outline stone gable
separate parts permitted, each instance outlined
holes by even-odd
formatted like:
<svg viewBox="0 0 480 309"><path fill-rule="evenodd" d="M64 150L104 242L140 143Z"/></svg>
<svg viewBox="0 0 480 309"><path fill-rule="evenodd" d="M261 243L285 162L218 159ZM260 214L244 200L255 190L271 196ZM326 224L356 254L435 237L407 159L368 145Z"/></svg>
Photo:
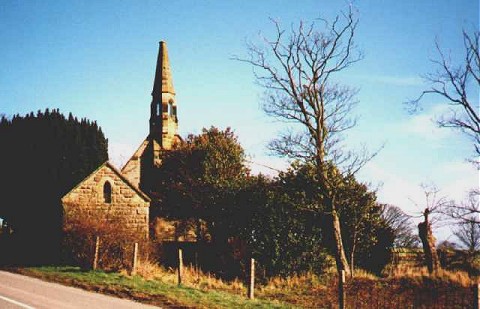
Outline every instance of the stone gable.
<svg viewBox="0 0 480 309"><path fill-rule="evenodd" d="M67 222L74 216L91 216L103 220L115 220L115 223L121 225L127 231L139 236L139 238L147 238L149 233L148 222L149 224L149 210L150 200L145 194L132 184L118 171L113 167L110 163L106 162L95 171L87 177L61 199L64 211L64 221Z"/></svg>

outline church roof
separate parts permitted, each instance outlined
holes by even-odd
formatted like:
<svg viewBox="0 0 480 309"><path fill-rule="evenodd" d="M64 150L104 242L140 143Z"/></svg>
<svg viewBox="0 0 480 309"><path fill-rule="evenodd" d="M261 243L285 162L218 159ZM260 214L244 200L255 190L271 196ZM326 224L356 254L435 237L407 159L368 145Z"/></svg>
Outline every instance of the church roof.
<svg viewBox="0 0 480 309"><path fill-rule="evenodd" d="M124 165L121 170L122 173L124 173L130 161L134 161L140 159L142 156L146 148L150 142L150 140L148 136L147 137L138 148L130 158ZM158 143L157 144L159 143L153 139L152 139L154 143Z"/></svg>
<svg viewBox="0 0 480 309"><path fill-rule="evenodd" d="M167 93L176 94L173 85L173 81L171 73L166 43L164 41L160 41L159 45L159 51L157 61L155 77L153 90L151 95L155 98L160 98L162 93Z"/></svg>

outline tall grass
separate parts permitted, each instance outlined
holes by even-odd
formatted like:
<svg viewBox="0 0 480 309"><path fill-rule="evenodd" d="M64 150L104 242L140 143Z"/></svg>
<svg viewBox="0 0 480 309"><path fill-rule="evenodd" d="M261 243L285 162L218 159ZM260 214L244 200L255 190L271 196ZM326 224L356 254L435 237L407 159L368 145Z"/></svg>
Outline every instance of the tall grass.
<svg viewBox="0 0 480 309"><path fill-rule="evenodd" d="M472 285L477 280L468 276L468 272L441 270L434 274L429 274L427 269L424 267L419 269L406 268L404 269L399 268L394 271L387 277L381 278L362 269L355 270L354 276L353 280L384 281L405 279L412 283L421 285L424 279L454 284L460 286L467 287ZM317 275L311 272L284 277L272 277L262 284L257 284L256 288L260 295L265 294L269 294L282 291L305 290L311 289L318 290L324 289L332 285L337 279L336 272L331 271L323 275ZM182 283L188 287L204 290L219 290L242 294L246 293L247 289L246 285L239 279L228 281L219 278L212 274L203 272L191 266L186 266L183 271ZM177 284L177 274L176 269L170 268L167 269L155 263L148 261L140 261L136 274L148 280L158 280L165 283L172 284ZM123 271L123 274L128 275L127 271ZM346 278L350 281L353 278Z"/></svg>
<svg viewBox="0 0 480 309"><path fill-rule="evenodd" d="M78 286L92 290L101 291L123 297L132 297L138 300L161 305L167 303L198 308L293 308L297 307L308 308L332 308L337 306L338 277L334 271L320 276L310 273L283 278L279 277L271 278L255 288L256 301L249 301L246 297L246 285L238 280L228 281L222 280L210 274L199 271L192 267L185 267L182 286L178 288L176 269L162 267L155 263L140 261L137 270L137 275L131 276L126 270L120 273L107 273L99 271L81 271L77 268L46 267L20 271L26 274L32 274L45 279ZM407 304L417 301L421 298L427 302L425 306L444 304L447 298L460 303L467 302L472 296L469 287L473 281L465 273L442 271L431 277L426 269L419 271L406 271L387 278L380 278L361 270L356 271L356 278L347 278L347 292L349 303L362 304L359 308L378 308L373 306L379 302L393 306L400 302ZM434 298L427 298L439 294Z"/></svg>
<svg viewBox="0 0 480 309"><path fill-rule="evenodd" d="M401 279L409 279L413 283L422 284L423 280L426 279L454 284L465 287L469 287L479 280L469 276L467 272L461 271L451 271L442 269L435 273L430 274L425 266L421 268L399 268L394 270L388 278Z"/></svg>
<svg viewBox="0 0 480 309"><path fill-rule="evenodd" d="M187 266L183 268L182 280L182 284L188 287L204 290L219 290L231 292L238 294L242 294L246 293L246 285L238 279L227 281L221 279L209 273L205 273L198 269L192 266ZM176 269L169 268L167 269L155 263L148 261L140 261L137 270L136 274L148 280L155 280L170 284L177 284L178 280ZM122 271L123 275L128 275L128 271Z"/></svg>

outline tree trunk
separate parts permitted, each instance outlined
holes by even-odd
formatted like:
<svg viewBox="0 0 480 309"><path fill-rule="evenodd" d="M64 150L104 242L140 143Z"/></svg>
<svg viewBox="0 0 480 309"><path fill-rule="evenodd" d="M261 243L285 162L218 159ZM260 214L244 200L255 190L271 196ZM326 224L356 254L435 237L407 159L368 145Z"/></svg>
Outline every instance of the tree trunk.
<svg viewBox="0 0 480 309"><path fill-rule="evenodd" d="M340 222L338 215L332 202L330 206L331 212L332 222L332 226L334 246L334 251L337 269L338 273L341 273L341 270L345 270L346 275L350 275L350 269L347 260L342 240Z"/></svg>
<svg viewBox="0 0 480 309"><path fill-rule="evenodd" d="M355 230L353 234L353 238L352 245L350 256L350 261L351 275L353 278L354 274L354 259L356 246L357 240L356 241L357 234Z"/></svg>
<svg viewBox="0 0 480 309"><path fill-rule="evenodd" d="M431 224L429 223L428 218L429 210L425 208L424 215L425 219L424 222L419 223L418 227L419 231L419 236L421 239L426 262L429 273L435 273L440 269L440 265L438 257L435 246L435 239L432 232L431 228Z"/></svg>

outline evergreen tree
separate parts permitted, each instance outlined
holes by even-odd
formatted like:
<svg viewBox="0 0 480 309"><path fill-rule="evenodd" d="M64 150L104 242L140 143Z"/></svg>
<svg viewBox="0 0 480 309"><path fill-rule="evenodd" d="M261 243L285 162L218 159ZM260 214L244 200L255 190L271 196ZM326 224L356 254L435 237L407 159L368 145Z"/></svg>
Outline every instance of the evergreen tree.
<svg viewBox="0 0 480 309"><path fill-rule="evenodd" d="M20 255L34 258L38 261L52 256L38 256L44 253L52 253L57 256L62 222L62 211L60 199L64 195L108 158L107 148L108 144L101 129L96 124L84 119L79 120L70 113L68 119L57 109L52 110L46 109L45 112L30 113L25 116L16 115L9 119L2 117L0 124L0 142L3 151L0 152L0 170L2 170L0 191L3 201L0 205L0 217L6 220L14 232L15 242L15 248L27 250L27 252L19 252Z"/></svg>

